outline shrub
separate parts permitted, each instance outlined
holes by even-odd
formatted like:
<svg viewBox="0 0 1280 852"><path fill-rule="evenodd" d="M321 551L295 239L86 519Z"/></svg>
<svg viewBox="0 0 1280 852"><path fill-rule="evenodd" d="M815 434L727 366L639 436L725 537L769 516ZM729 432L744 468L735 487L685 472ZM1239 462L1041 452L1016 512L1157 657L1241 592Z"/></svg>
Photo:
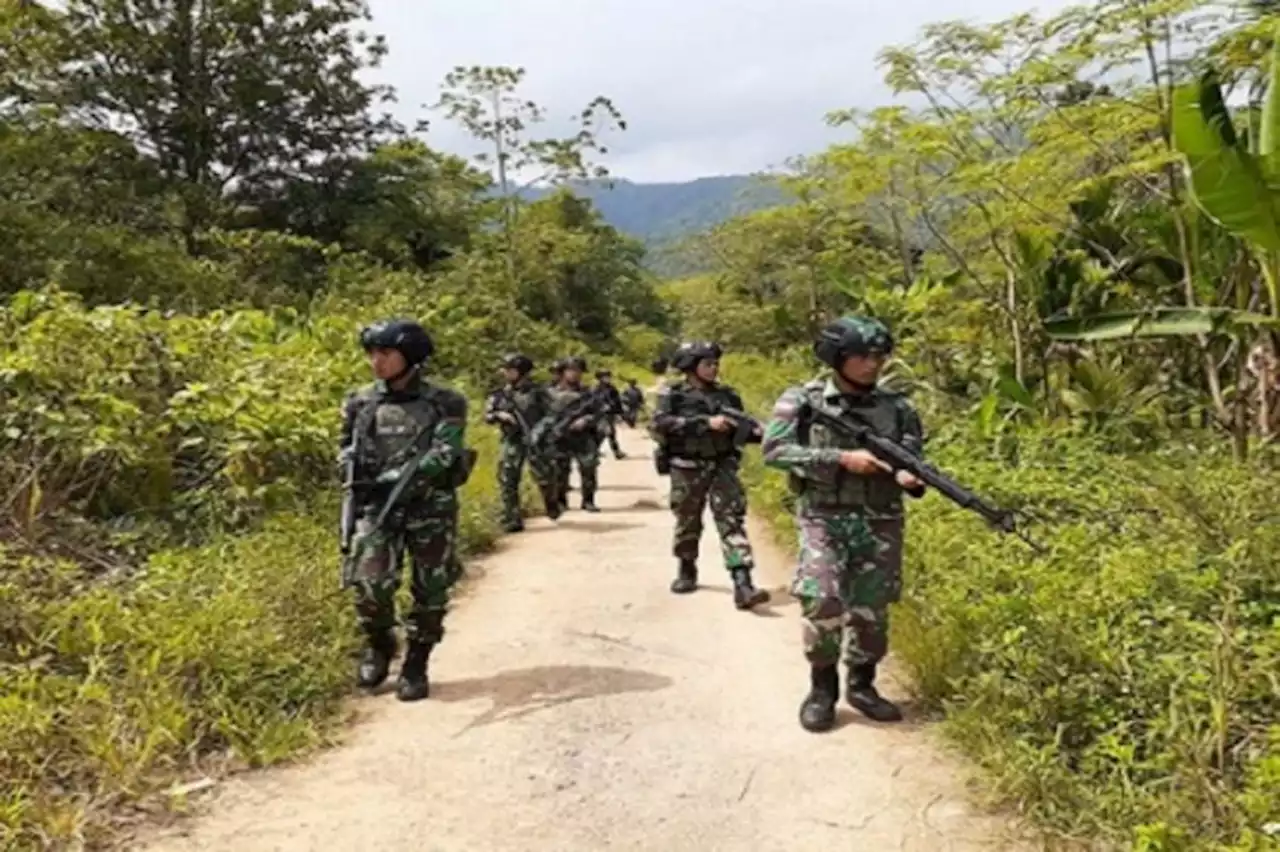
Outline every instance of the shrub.
<svg viewBox="0 0 1280 852"><path fill-rule="evenodd" d="M86 307L71 295L49 291L19 294L0 314L0 494L5 543L0 549L0 847L62 846L105 839L116 808L153 793L215 753L250 766L275 762L324 741L351 683L351 654L357 637L349 595L338 594L334 454L342 393L368 377L353 341L360 316L248 311L170 317L136 307ZM463 556L483 550L497 539L496 432L479 423L480 399L473 395L468 442L480 452L480 463L464 490L459 534ZM492 338L467 339L463 330L442 321L450 304L417 313L463 358L495 360ZM470 390L477 385L464 374L455 385Z"/></svg>

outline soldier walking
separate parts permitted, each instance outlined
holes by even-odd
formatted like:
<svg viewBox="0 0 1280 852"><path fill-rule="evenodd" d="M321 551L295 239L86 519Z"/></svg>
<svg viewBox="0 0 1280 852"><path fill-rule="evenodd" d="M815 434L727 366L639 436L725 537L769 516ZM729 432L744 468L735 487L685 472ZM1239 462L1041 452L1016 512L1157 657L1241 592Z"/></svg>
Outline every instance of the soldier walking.
<svg viewBox="0 0 1280 852"><path fill-rule="evenodd" d="M741 452L732 439L735 426L720 410L726 407L740 411L743 403L734 388L718 382L720 346L709 342L687 342L678 347L670 365L686 375L682 382L665 385L658 395L650 429L670 477L670 506L675 516L673 553L678 561L677 574L670 591L680 594L695 591L698 581L698 561L705 506L709 503L721 543L724 561L733 581L735 606L744 611L769 600L769 592L754 587L751 576L754 562L745 527L747 500L739 476ZM752 440L761 440L758 428Z"/></svg>
<svg viewBox="0 0 1280 852"><path fill-rule="evenodd" d="M878 377L894 346L889 330L875 319L853 316L840 319L823 330L813 349L817 358L831 369L830 377L787 389L777 401L762 444L766 464L786 472L794 495L801 550L791 593L802 603L804 650L810 666L811 688L799 711L800 724L809 731L827 731L833 726L839 693L838 668L846 625L850 628L846 656L848 668L846 699L850 705L876 721L901 720L900 709L880 695L874 685L878 664L888 651L888 606L900 599L904 520L902 490L922 488L922 483L906 470L896 473L864 447L806 418L806 410L824 410L865 423L918 455L922 453L923 433L919 415L904 396L877 387Z"/></svg>
<svg viewBox="0 0 1280 852"><path fill-rule="evenodd" d="M506 384L488 397L483 418L486 423L498 425L502 432L501 453L497 474L503 508L502 522L504 531L510 533L522 531L524 527L520 504L520 482L526 460L542 496L548 517L554 520L561 515L560 493L556 490L556 472L550 460L532 444L533 429L551 413L551 397L547 389L534 383L529 377L534 367L533 361L523 354L511 353L502 358L501 369Z"/></svg>
<svg viewBox="0 0 1280 852"><path fill-rule="evenodd" d="M596 370L597 384L593 390L600 399L603 415L600 420L600 429L603 439L607 439L615 458L620 460L626 457L619 444L616 432L616 422L623 413L623 407L620 392L613 384L611 371L604 369Z"/></svg>
<svg viewBox="0 0 1280 852"><path fill-rule="evenodd" d="M582 495L582 510L593 513L600 511L595 503L599 457L599 439L595 429L599 414L598 407L588 406L588 410L574 419L561 439L552 445L555 454L558 492L563 506L568 508L569 481L573 463L577 463ZM593 391L582 384L581 379L588 366L584 358L575 356L563 360L559 381L551 390L552 418L557 417L586 398L595 399Z"/></svg>
<svg viewBox="0 0 1280 852"><path fill-rule="evenodd" d="M622 417L629 427L634 428L638 420L638 416L644 405L644 395L638 386L635 379L627 379L628 387L621 393L622 411Z"/></svg>
<svg viewBox="0 0 1280 852"><path fill-rule="evenodd" d="M452 575L458 506L457 490L466 480L473 458L464 446L468 402L460 393L428 383L421 374L434 349L430 336L417 322L399 319L375 323L362 330L360 339L376 381L345 399L339 458L354 463L358 481L369 484L357 490L355 531L344 561L344 585L354 585L356 615L367 641L356 672L359 686L373 689L385 680L395 652L395 597L405 556L410 562L412 602L403 622L408 646L400 673L397 697L406 702L428 697L427 663L432 649L442 640ZM386 512L383 525L377 524L391 493L401 484L400 499Z"/></svg>

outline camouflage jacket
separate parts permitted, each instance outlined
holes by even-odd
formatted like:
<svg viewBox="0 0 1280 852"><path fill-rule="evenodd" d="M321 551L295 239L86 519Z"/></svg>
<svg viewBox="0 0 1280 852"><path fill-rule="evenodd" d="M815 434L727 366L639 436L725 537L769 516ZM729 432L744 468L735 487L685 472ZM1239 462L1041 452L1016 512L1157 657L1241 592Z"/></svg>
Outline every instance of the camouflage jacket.
<svg viewBox="0 0 1280 852"><path fill-rule="evenodd" d="M761 446L766 465L788 472L790 489L798 496L798 511L855 511L870 517L900 517L903 513L902 491L889 473L861 475L844 470L838 462L843 451L863 448L858 443L806 419L804 413L808 406L822 407L832 411L853 410L880 434L899 443L918 456L923 453L923 431L918 413L905 396L879 387L866 394L844 394L830 378L787 389L776 402Z"/></svg>
<svg viewBox="0 0 1280 852"><path fill-rule="evenodd" d="M343 406L343 422L340 439L340 451L343 456L356 452L360 481L371 481L380 474L404 464L425 446L427 450L418 465L413 484L406 495L406 502L424 501L434 493L454 491L466 460L465 434L468 404L466 398L455 391L430 384L416 377L404 390L394 391L382 380L348 395ZM362 503L376 503L381 496L371 489L362 489L365 493Z"/></svg>
<svg viewBox="0 0 1280 852"><path fill-rule="evenodd" d="M664 385L658 393L649 427L650 434L672 459L711 460L727 457L740 452L733 446L733 432L714 432L708 422L723 407L742 409L742 398L732 387L719 383L705 389L697 388L688 380Z"/></svg>
<svg viewBox="0 0 1280 852"><path fill-rule="evenodd" d="M559 385L554 386L549 390L551 417L556 417L585 396L593 402L584 416L595 420L606 413L595 388L580 384L575 386ZM569 431L565 433L564 444L571 446L579 445L595 439L596 431L591 425L578 432Z"/></svg>
<svg viewBox="0 0 1280 852"><path fill-rule="evenodd" d="M601 401L602 410L608 415L615 416L622 413L622 398L615 385L601 383L596 385L593 391Z"/></svg>
<svg viewBox="0 0 1280 852"><path fill-rule="evenodd" d="M527 377L493 392L487 399L483 419L487 423L500 425L505 440L517 440L524 436L526 427L531 434L535 426L551 413L552 407L551 395L547 388L537 384ZM498 418L498 414L504 411L516 413L519 422L512 424Z"/></svg>

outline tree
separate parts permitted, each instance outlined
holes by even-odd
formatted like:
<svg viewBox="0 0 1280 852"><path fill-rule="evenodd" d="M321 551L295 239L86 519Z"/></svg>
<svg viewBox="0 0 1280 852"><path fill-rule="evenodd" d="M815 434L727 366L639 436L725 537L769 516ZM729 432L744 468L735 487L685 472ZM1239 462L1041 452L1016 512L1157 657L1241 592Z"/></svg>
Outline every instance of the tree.
<svg viewBox="0 0 1280 852"><path fill-rule="evenodd" d="M179 191L183 206L182 229L193 251L196 232L219 219L224 191L249 189L311 172L332 157L350 156L365 151L391 122L372 116L372 109L389 94L384 88L363 84L358 74L376 65L385 51L383 40L353 29L371 16L364 0L332 0L322 4L297 0L68 0L61 22L64 66L60 99L77 117L94 125L121 129Z"/></svg>
<svg viewBox="0 0 1280 852"><path fill-rule="evenodd" d="M508 271L513 281L519 274L512 237L521 191L537 183L563 184L571 180L608 177L608 170L591 157L608 153L600 138L601 133L611 128L625 131L626 123L612 101L602 95L593 99L570 120L577 130L567 136L532 137L533 129L546 120L546 110L535 102L519 97L518 90L526 75L523 68L476 66L457 66L445 77L441 99L431 107L460 124L472 137L490 148L474 157L482 167L494 169L502 206L502 223L505 234Z"/></svg>
<svg viewBox="0 0 1280 852"><path fill-rule="evenodd" d="M434 151L418 140L402 139L384 144L367 156L334 157L312 171L254 195L243 194L250 211L240 224L292 232L351 250L365 252L390 265L428 270L469 247L488 211L482 195L492 181L460 158Z"/></svg>

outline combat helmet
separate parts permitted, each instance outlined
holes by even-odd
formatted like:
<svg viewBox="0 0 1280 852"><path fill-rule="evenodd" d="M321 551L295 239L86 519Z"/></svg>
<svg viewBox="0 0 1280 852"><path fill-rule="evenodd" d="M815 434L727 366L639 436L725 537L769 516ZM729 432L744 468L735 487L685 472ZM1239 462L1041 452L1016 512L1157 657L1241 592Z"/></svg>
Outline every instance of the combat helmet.
<svg viewBox="0 0 1280 852"><path fill-rule="evenodd" d="M850 315L838 319L823 329L813 345L814 354L823 363L838 370L847 358L854 355L891 354L895 344L888 328L880 320L864 316Z"/></svg>
<svg viewBox="0 0 1280 852"><path fill-rule="evenodd" d="M377 321L362 329L359 339L362 347L366 353L375 348L392 349L400 352L405 359L408 368L418 367L427 361L434 352L434 344L426 330L417 322L406 319L390 319Z"/></svg>
<svg viewBox="0 0 1280 852"><path fill-rule="evenodd" d="M694 370L701 361L709 359L717 360L722 356L723 351L719 344L711 341L686 341L679 346L671 358L670 365L677 370L688 373Z"/></svg>
<svg viewBox="0 0 1280 852"><path fill-rule="evenodd" d="M514 369L517 373L523 376L529 374L534 368L534 364L532 360L524 354L518 353L509 353L504 355L500 363L502 368Z"/></svg>

